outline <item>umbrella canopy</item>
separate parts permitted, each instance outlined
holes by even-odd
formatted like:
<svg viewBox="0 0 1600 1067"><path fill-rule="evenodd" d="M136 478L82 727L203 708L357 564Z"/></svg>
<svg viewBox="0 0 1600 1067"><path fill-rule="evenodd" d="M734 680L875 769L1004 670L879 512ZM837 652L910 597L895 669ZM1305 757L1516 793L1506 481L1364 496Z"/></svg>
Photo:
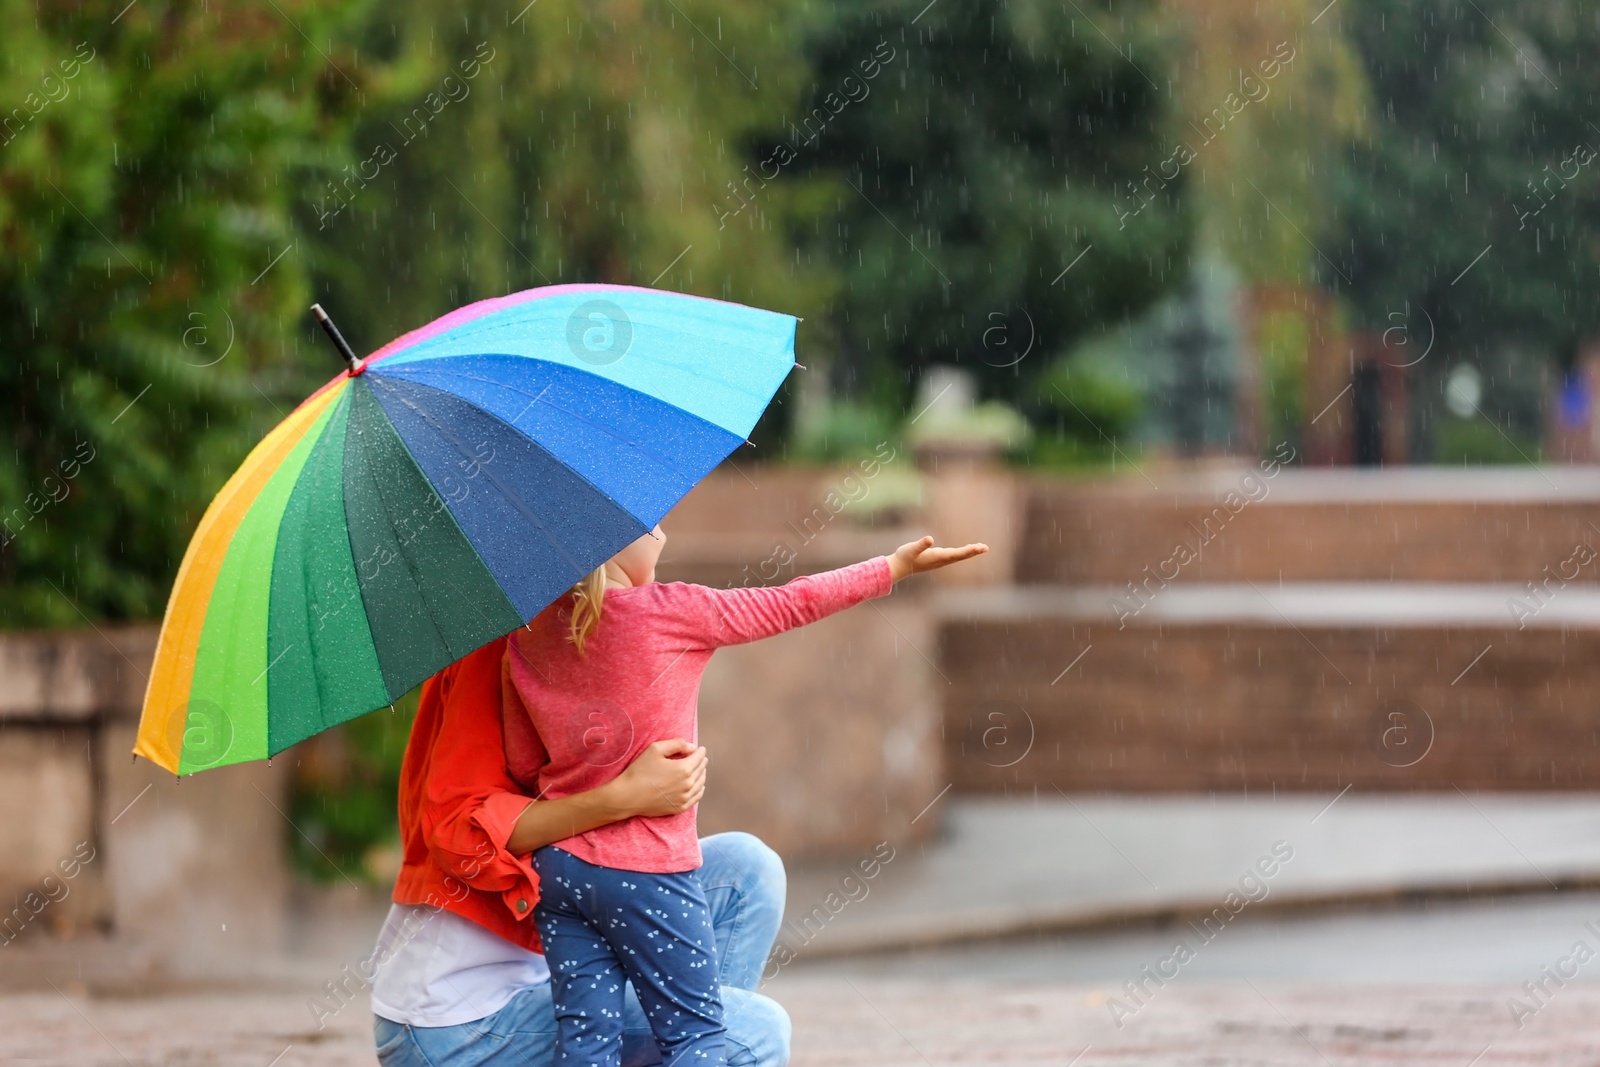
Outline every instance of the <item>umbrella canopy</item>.
<svg viewBox="0 0 1600 1067"><path fill-rule="evenodd" d="M259 443L209 506L186 553L167 607L134 751L176 774L267 757L309 736L393 701L439 669L532 618L582 577L655 525L686 492L744 440L793 365L794 317L647 288L563 284L471 304L392 342L321 388Z"/></svg>

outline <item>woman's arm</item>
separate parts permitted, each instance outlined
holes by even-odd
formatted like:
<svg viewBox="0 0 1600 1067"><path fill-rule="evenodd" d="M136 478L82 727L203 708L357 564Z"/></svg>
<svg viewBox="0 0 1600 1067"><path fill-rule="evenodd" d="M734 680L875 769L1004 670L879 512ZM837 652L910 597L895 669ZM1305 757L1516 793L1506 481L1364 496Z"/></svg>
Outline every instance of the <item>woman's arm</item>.
<svg viewBox="0 0 1600 1067"><path fill-rule="evenodd" d="M706 753L681 741L658 742L643 753L615 780L585 794L557 800L531 800L508 775L502 733L501 665L505 642L496 639L425 682L402 773L399 816L409 864L426 861L456 883L500 897L511 920L526 920L537 897L537 878L528 856L533 848L603 824L636 815L672 814L696 803L704 789Z"/></svg>
<svg viewBox="0 0 1600 1067"><path fill-rule="evenodd" d="M506 850L519 856L551 843L633 816L654 817L681 813L698 803L703 795L708 758L706 750L679 738L652 743L616 778L589 791L553 800L535 800L523 809L506 842Z"/></svg>

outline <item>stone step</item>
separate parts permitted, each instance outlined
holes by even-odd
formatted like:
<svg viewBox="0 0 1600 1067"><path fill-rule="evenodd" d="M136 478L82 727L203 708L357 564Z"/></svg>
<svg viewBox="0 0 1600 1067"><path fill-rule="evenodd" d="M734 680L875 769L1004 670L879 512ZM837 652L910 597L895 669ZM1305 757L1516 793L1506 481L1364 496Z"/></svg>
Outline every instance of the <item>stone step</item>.
<svg viewBox="0 0 1600 1067"><path fill-rule="evenodd" d="M1117 591L1106 587L946 591L938 597L939 664L944 677L944 741L949 775L958 790L1172 792L1218 790L1336 790L1347 786L1391 790L1592 788L1600 779L1600 591L1580 585L1557 591L1539 610L1520 619L1507 606L1517 587L1343 584L1168 586L1135 610L1117 607Z"/></svg>
<svg viewBox="0 0 1600 1067"><path fill-rule="evenodd" d="M1128 797L1046 791L1006 798L947 795L936 803L945 825L938 840L912 848L896 840L870 856L879 862L860 869L844 859L792 865L781 945L802 959L1068 930L1088 930L1175 920L1178 934L1190 920L1199 927L1230 894L1244 890L1252 915L1271 910L1540 893L1600 885L1600 799L1591 794L1374 794L1356 789L1323 793Z"/></svg>
<svg viewBox="0 0 1600 1067"><path fill-rule="evenodd" d="M1015 574L1019 582L1080 585L1140 583L1151 575L1188 582L1311 581L1536 582L1552 574L1563 580L1600 581L1600 468L1486 470L1410 469L1359 471L1233 469L1161 474L1151 480L1083 481L1029 480Z"/></svg>

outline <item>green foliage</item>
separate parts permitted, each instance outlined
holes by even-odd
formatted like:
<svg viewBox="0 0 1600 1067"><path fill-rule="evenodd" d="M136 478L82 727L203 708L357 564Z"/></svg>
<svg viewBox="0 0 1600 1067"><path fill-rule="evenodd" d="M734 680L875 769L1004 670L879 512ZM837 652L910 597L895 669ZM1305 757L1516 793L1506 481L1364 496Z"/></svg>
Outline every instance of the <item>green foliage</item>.
<svg viewBox="0 0 1600 1067"><path fill-rule="evenodd" d="M797 420L792 428L787 453L789 459L804 462L842 462L870 456L881 441L894 443L899 441L899 417L885 407L857 400L827 402L811 417Z"/></svg>
<svg viewBox="0 0 1600 1067"><path fill-rule="evenodd" d="M797 7L791 2L755 5L722 0L691 0L669 5L627 5L545 0L513 16L504 3L475 0L459 5L407 0L377 12L363 35L365 52L380 69L378 91L354 138L356 166L307 193L303 208L323 255L319 284L356 347L368 350L464 302L549 283L600 282L652 285L773 308L816 320L833 283L827 271L797 261L783 235L789 226L813 225L827 206L807 183L764 190L757 211L727 222L729 191L744 162L740 150L753 130L772 127L798 107L808 68L794 46ZM773 442L771 425L752 435L758 444Z"/></svg>
<svg viewBox="0 0 1600 1067"><path fill-rule="evenodd" d="M1203 4L1169 4L1182 10L1182 34L1189 54L1170 68L1178 99L1165 133L1195 154L1190 166L1198 176L1187 192L1201 232L1200 242L1224 256L1248 283L1295 285L1337 281L1337 276L1312 245L1324 243L1334 221L1326 209L1331 174L1350 138L1363 129L1366 80L1337 19L1337 6L1329 14L1326 0L1281 0L1268 6L1253 0L1210 0Z"/></svg>
<svg viewBox="0 0 1600 1067"><path fill-rule="evenodd" d="M989 0L931 6L917 0L875 0L833 7L814 40L815 87L806 108L750 151L752 168L790 159L777 182L822 177L829 181L831 216L828 225L795 234L802 251L834 265L843 283L829 316L840 350L842 385L904 411L911 385L929 362L957 363L975 372L984 395L1016 398L1038 364L1021 353L1059 350L1090 329L1140 310L1168 287L1189 233L1177 183L1133 224L1124 226L1115 208L1113 189L1157 160L1165 94L1147 72L1160 73L1166 56L1150 8L1140 3L1067 5ZM1122 42L1130 61L1107 38Z"/></svg>
<svg viewBox="0 0 1600 1067"><path fill-rule="evenodd" d="M1434 461L1441 464L1454 465L1521 465L1540 462L1541 446L1537 438L1509 434L1485 418L1477 417L1465 419L1447 414L1435 426Z"/></svg>
<svg viewBox="0 0 1600 1067"><path fill-rule="evenodd" d="M1041 406L1055 416L1060 427L1085 440L1125 438L1130 434L1142 410L1145 399L1144 390L1107 357L1107 344L1082 348L1070 357L1057 360L1040 379L1038 399Z"/></svg>
<svg viewBox="0 0 1600 1067"><path fill-rule="evenodd" d="M1394 358L1413 359L1431 343L1433 354L1414 368L1426 406L1437 407L1443 373L1452 360L1471 362L1492 382L1521 378L1522 389L1493 388L1485 395L1486 413L1533 431L1538 422L1538 382L1513 367L1519 349L1532 347L1543 359L1569 363L1581 339L1600 330L1600 308L1591 295L1600 266L1600 138L1589 112L1600 87L1600 24L1579 6L1543 3L1517 4L1495 0L1457 7L1420 0L1352 0L1342 13L1372 84L1372 133L1341 171L1338 204L1350 254L1340 257L1362 325L1413 343ZM1441 439L1440 460L1455 447Z"/></svg>
<svg viewBox="0 0 1600 1067"><path fill-rule="evenodd" d="M1130 373L1128 331L1121 330L1081 345L1070 354L1054 359L1038 377L1029 409L1039 429L1018 455L1028 466L1067 468L1113 467L1138 446L1132 436L1147 403L1147 388Z"/></svg>
<svg viewBox="0 0 1600 1067"><path fill-rule="evenodd" d="M1136 238L1119 233L1110 184L1148 162L1161 95L1093 29L1124 37L1146 70L1160 68L1149 11L1134 4L1069 18L1047 3L944 8L892 3L836 9L795 0L763 5L707 0L655 7L545 0L513 15L501 4L308 0L263 7L230 0L147 0L0 10L0 120L1 331L13 358L0 365L13 448L0 457L0 504L9 520L0 549L0 626L159 616L170 580L205 505L255 441L337 366L303 312L313 298L326 303L359 348L370 349L460 303L550 281L652 283L803 315L801 348L844 347L847 378L870 369L878 411L902 411L905 383L927 358L964 360L1012 393L1021 373L981 347L998 317L1029 351L1142 305L1159 289L1185 229L1176 199L1151 213ZM865 98L806 141L833 88L882 42L896 52ZM760 166L777 138L791 137L802 155L770 181ZM784 433L787 392L752 438L770 446ZM1092 243L1092 262L1053 289L1063 267ZM935 116L931 124L901 122L906 108Z"/></svg>
<svg viewBox="0 0 1600 1067"><path fill-rule="evenodd" d="M298 30L272 9L216 0L206 4L145 0L115 18L122 3L0 7L0 307L0 381L12 447L0 453L0 502L5 523L0 550L0 626L82 623L84 619L159 616L173 572L208 500L277 415L262 392L278 374L296 377L293 347L285 341L307 295L304 249L266 267L297 240L290 213L297 176L321 167L359 93L319 52L303 49ZM323 5L295 4L291 13L302 30L324 37L345 17Z"/></svg>
<svg viewBox="0 0 1600 1067"><path fill-rule="evenodd" d="M1319 248L1337 249L1338 219L1328 208L1332 178L1352 138L1369 122L1366 78L1339 21L1339 9L1322 0L1284 0L1265 6L1254 0L1210 0L1202 4L1168 2L1178 15L1188 53L1171 71L1178 99L1167 133L1195 156L1188 166L1196 177L1186 193L1199 233L1197 243L1211 256L1221 257L1251 293L1338 289L1342 265L1323 258ZM1229 356L1254 345L1260 373L1238 376L1239 366L1229 365L1226 396L1213 369L1180 360L1154 393L1148 438L1172 443L1178 452L1195 452L1197 443L1236 449L1235 389L1248 382L1256 388L1268 441L1298 441L1314 337L1304 320L1293 322L1281 307L1254 323L1255 338L1217 331Z"/></svg>
<svg viewBox="0 0 1600 1067"><path fill-rule="evenodd" d="M1260 369L1266 397L1267 437L1269 441L1298 441L1307 415L1305 408L1305 356L1311 345L1310 327L1305 316L1295 309L1275 309L1262 316L1257 328Z"/></svg>
<svg viewBox="0 0 1600 1067"><path fill-rule="evenodd" d="M1232 409L1239 387L1240 324L1237 319L1238 278L1224 259L1212 252L1194 257L1185 284L1129 323L1086 340L1049 362L1037 382L1028 411L1049 430L1027 454L1029 462L1061 466L1115 465L1145 444L1184 453L1231 447L1236 426Z"/></svg>
<svg viewBox="0 0 1600 1067"><path fill-rule="evenodd" d="M997 400L989 400L974 405L966 411L944 413L935 408L929 412L907 431L907 439L913 446L924 443L935 443L944 445L993 446L1005 451L1014 451L1024 446L1031 436L1031 425L1013 406Z"/></svg>
<svg viewBox="0 0 1600 1067"><path fill-rule="evenodd" d="M418 705L418 690L398 700L393 710L382 710L345 723L292 750L297 763L290 813L297 832L290 839L297 869L312 880L324 882L365 881L381 884L392 881L398 861L397 800L400 767Z"/></svg>

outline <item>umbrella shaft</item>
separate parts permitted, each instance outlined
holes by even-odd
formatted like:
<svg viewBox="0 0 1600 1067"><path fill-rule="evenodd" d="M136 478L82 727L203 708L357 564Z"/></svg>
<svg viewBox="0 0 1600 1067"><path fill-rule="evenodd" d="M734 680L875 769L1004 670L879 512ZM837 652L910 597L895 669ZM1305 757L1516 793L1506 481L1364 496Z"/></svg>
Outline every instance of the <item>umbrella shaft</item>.
<svg viewBox="0 0 1600 1067"><path fill-rule="evenodd" d="M361 362L336 325L319 304L315 304L310 308L313 314L321 325L343 357L352 372L360 370Z"/></svg>

